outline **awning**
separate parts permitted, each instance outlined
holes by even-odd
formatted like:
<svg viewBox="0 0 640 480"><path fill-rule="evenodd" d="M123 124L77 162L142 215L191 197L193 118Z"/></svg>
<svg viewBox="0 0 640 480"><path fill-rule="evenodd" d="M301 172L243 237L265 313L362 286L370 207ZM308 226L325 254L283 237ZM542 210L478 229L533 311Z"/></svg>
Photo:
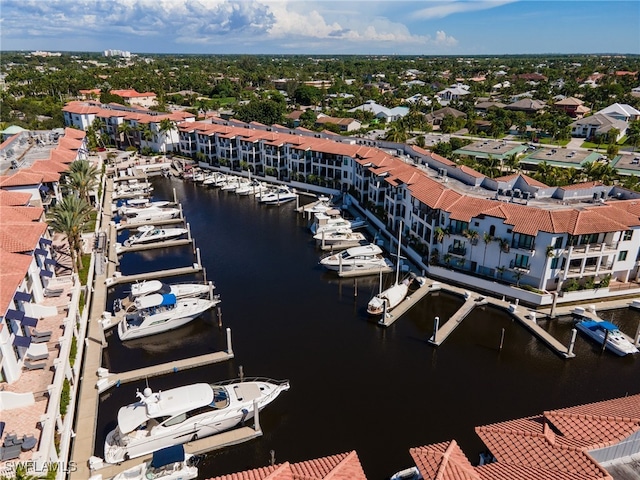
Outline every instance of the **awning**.
<svg viewBox="0 0 640 480"><path fill-rule="evenodd" d="M29 302L32 297L31 293L18 291L14 295L14 300L18 301Z"/></svg>
<svg viewBox="0 0 640 480"><path fill-rule="evenodd" d="M46 185L42 184L39 186L39 190L45 193L49 191L50 189Z"/></svg>
<svg viewBox="0 0 640 480"><path fill-rule="evenodd" d="M45 257L48 256L48 251L40 248L36 248L35 250L35 254L45 256Z"/></svg>
<svg viewBox="0 0 640 480"><path fill-rule="evenodd" d="M45 277L51 277L53 276L53 272L49 271L45 269L42 269L40 272L40 276Z"/></svg>
<svg viewBox="0 0 640 480"><path fill-rule="evenodd" d="M47 265L54 265L54 267L57 263L56 260L55 260L51 258L46 258L44 262L46 266Z"/></svg>
<svg viewBox="0 0 640 480"><path fill-rule="evenodd" d="M151 467L156 468L156 469L173 463L185 461L185 457L184 446L181 444L168 447L155 451L152 456Z"/></svg>
<svg viewBox="0 0 640 480"><path fill-rule="evenodd" d="M22 336L15 336L13 342L14 347L15 346L28 348L31 343L31 339L30 337Z"/></svg>
<svg viewBox="0 0 640 480"><path fill-rule="evenodd" d="M40 243L46 245L50 245L52 244L52 240L45 238L40 237Z"/></svg>
<svg viewBox="0 0 640 480"><path fill-rule="evenodd" d="M24 316L21 322L23 326L36 327L39 319L31 317L25 316Z"/></svg>
<svg viewBox="0 0 640 480"><path fill-rule="evenodd" d="M18 310L8 309L5 316L7 319L20 321L22 320L24 316L24 312Z"/></svg>

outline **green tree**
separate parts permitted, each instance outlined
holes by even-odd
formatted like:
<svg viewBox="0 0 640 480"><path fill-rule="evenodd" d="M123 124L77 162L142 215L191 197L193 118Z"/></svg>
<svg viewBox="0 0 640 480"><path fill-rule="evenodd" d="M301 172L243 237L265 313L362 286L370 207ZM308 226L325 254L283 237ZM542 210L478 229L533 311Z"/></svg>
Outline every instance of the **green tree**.
<svg viewBox="0 0 640 480"><path fill-rule="evenodd" d="M77 160L70 164L69 171L65 174L68 188L73 192L77 192L78 196L89 203L89 192L95 189L98 183L98 169L87 160Z"/></svg>
<svg viewBox="0 0 640 480"><path fill-rule="evenodd" d="M51 217L48 222L50 226L54 231L65 235L69 244L75 271L81 268L81 261L82 241L81 234L88 220L92 210L89 204L83 198L69 195L63 197L62 201L54 206L51 211Z"/></svg>
<svg viewBox="0 0 640 480"><path fill-rule="evenodd" d="M634 152L640 142L640 120L636 120L629 123L627 130L627 142L633 146Z"/></svg>

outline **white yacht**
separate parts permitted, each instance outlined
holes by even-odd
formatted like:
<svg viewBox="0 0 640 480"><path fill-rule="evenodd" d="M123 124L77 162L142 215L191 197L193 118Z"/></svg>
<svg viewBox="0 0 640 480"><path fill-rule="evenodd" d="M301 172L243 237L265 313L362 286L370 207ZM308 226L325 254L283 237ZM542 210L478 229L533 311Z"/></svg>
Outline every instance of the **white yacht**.
<svg viewBox="0 0 640 480"><path fill-rule="evenodd" d="M183 444L193 440L217 434L235 427L241 423L255 417L254 405L260 410L277 398L280 393L289 389L289 382L258 378L253 379L233 380L213 384L199 383L154 393L147 387L142 393L138 392L138 401L120 409L117 416L117 427L107 435L104 448L104 458L107 463L117 463L144 455L168 446Z"/></svg>
<svg viewBox="0 0 640 480"><path fill-rule="evenodd" d="M340 211L335 209L331 209L324 212L318 212L314 214L314 219L309 228L314 235L324 232L342 232L365 226L365 221L361 219L349 220L344 219L340 214Z"/></svg>
<svg viewBox="0 0 640 480"><path fill-rule="evenodd" d="M124 341L166 332L180 327L192 321L206 311L212 308L220 302L219 297L211 295L207 298L195 297L183 297L178 299L173 293L162 294L158 293L154 293L135 298L133 302L115 303L113 315L108 312L103 312L101 321L104 330L117 324L117 329L120 340Z"/></svg>
<svg viewBox="0 0 640 480"><path fill-rule="evenodd" d="M290 189L288 186L282 185L272 191L268 193L261 195L258 202L268 205L277 205L291 201L296 199L298 195L295 191L295 189Z"/></svg>
<svg viewBox="0 0 640 480"><path fill-rule="evenodd" d="M320 264L326 268L333 271L352 271L356 270L365 271L371 270L373 272L377 269L387 270L393 267L392 263L382 255L382 251L380 247L374 244L370 244L363 246L353 247L338 253L328 255L320 259Z"/></svg>
<svg viewBox="0 0 640 480"><path fill-rule="evenodd" d="M129 220L135 222L149 222L173 219L180 217L180 210L176 208L162 208L153 206L140 208L130 207L123 210L123 215Z"/></svg>
<svg viewBox="0 0 640 480"><path fill-rule="evenodd" d="M242 185L237 188L234 193L244 196L253 194L254 195L263 191L267 190L267 185L262 182L255 180L251 180L251 181Z"/></svg>
<svg viewBox="0 0 640 480"><path fill-rule="evenodd" d="M361 232L353 232L349 227L341 230L325 231L315 234L313 238L319 242L329 246L344 243L359 242L363 242L367 239Z"/></svg>
<svg viewBox="0 0 640 480"><path fill-rule="evenodd" d="M170 205L170 201L152 201L148 198L135 198L131 199L125 200L118 210L120 215L126 215L126 210L130 208L134 209L139 208L153 207L162 208Z"/></svg>
<svg viewBox="0 0 640 480"><path fill-rule="evenodd" d="M399 471L392 475L389 480L422 480L423 478L419 471L417 467L412 467Z"/></svg>
<svg viewBox="0 0 640 480"><path fill-rule="evenodd" d="M241 180L244 180L240 177L236 176L228 176L226 181L225 184L220 186L220 189L223 191L232 192L241 185Z"/></svg>
<svg viewBox="0 0 640 480"><path fill-rule="evenodd" d="M203 182L203 185L214 187L218 187L226 183L227 179L227 175L220 172L213 172L207 176Z"/></svg>
<svg viewBox="0 0 640 480"><path fill-rule="evenodd" d="M158 450L154 452L151 460L142 463L126 470L113 477L112 480L185 480L196 479L198 475L198 471L197 464L200 457L185 453L183 445L175 445Z"/></svg>
<svg viewBox="0 0 640 480"><path fill-rule="evenodd" d="M188 230L184 228L164 228L166 229L157 228L152 225L145 225L137 229L138 233L129 237L123 244L127 247L135 245L155 242L167 240L178 237L188 232Z"/></svg>
<svg viewBox="0 0 640 480"><path fill-rule="evenodd" d="M606 341L606 348L619 356L624 356L628 354L634 354L639 352L638 348L630 341L624 335L615 324L607 321L593 319L585 317L581 317L575 324L576 328L601 345Z"/></svg>
<svg viewBox="0 0 640 480"><path fill-rule="evenodd" d="M310 205L305 206L303 210L307 213L319 213L334 209L334 208L330 203L330 198L325 196L319 196L317 201Z"/></svg>
<svg viewBox="0 0 640 480"><path fill-rule="evenodd" d="M141 282L137 282L131 285L131 296L136 297L143 296L152 293L172 293L178 298L193 296L199 296L207 294L215 288L211 282L207 283L182 283L168 284L158 280L146 280Z"/></svg>

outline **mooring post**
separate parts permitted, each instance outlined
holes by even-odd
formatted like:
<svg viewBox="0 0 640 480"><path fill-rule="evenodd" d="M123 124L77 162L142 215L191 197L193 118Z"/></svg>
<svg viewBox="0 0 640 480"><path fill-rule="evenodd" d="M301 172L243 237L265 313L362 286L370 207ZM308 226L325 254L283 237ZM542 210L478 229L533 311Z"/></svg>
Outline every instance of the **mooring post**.
<svg viewBox="0 0 640 480"><path fill-rule="evenodd" d="M231 328L227 327L226 331L227 347L227 352L230 356L231 355L233 354L231 336Z"/></svg>
<svg viewBox="0 0 640 480"><path fill-rule="evenodd" d="M577 333L577 329L573 328L572 330L572 334L568 350L568 355L571 356L573 355L573 351L576 339Z"/></svg>
<svg viewBox="0 0 640 480"><path fill-rule="evenodd" d="M203 279L205 283L207 282L207 278L206 269L205 267L202 268L203 274Z"/></svg>
<svg viewBox="0 0 640 480"><path fill-rule="evenodd" d="M324 251L325 245L325 231L324 229L321 233L322 237L322 248Z"/></svg>
<svg viewBox="0 0 640 480"><path fill-rule="evenodd" d="M189 240L192 240L190 228L190 225L187 221L186 225L187 231L187 235Z"/></svg>
<svg viewBox="0 0 640 480"><path fill-rule="evenodd" d="M635 341L634 343L636 347L640 345L640 321L639 321L635 336Z"/></svg>
<svg viewBox="0 0 640 480"><path fill-rule="evenodd" d="M271 449L273 450L270 450L270 464L271 466L275 465L275 450Z"/></svg>
<svg viewBox="0 0 640 480"><path fill-rule="evenodd" d="M254 418L254 428L257 433L262 433L259 417L259 410L256 399L253 400Z"/></svg>
<svg viewBox="0 0 640 480"><path fill-rule="evenodd" d="M439 323L440 319L437 315L434 319L434 328L432 336L430 340L434 343L436 342L436 336L439 329Z"/></svg>
<svg viewBox="0 0 640 480"><path fill-rule="evenodd" d="M244 378L243 365L239 366L239 377L241 382L242 382Z"/></svg>
<svg viewBox="0 0 640 480"><path fill-rule="evenodd" d="M198 248L196 248L196 255L197 265L200 266L201 264L201 260L200 249Z"/></svg>
<svg viewBox="0 0 640 480"><path fill-rule="evenodd" d="M502 328L501 333L500 345L499 346L499 351L502 351L503 347L504 340L505 334L505 328Z"/></svg>
<svg viewBox="0 0 640 480"><path fill-rule="evenodd" d="M358 295L357 282L357 278L354 278L354 297L357 297Z"/></svg>
<svg viewBox="0 0 640 480"><path fill-rule="evenodd" d="M218 326L220 328L222 328L222 320L221 307L217 305L216 310L217 310Z"/></svg>
<svg viewBox="0 0 640 480"><path fill-rule="evenodd" d="M178 204L177 197L176 190L177 189L173 188L173 195L174 203ZM180 209L182 212L182 206L180 203Z"/></svg>
<svg viewBox="0 0 640 480"><path fill-rule="evenodd" d="M609 330L605 330L605 335L602 344L601 353L603 353L605 351L608 340L609 334Z"/></svg>

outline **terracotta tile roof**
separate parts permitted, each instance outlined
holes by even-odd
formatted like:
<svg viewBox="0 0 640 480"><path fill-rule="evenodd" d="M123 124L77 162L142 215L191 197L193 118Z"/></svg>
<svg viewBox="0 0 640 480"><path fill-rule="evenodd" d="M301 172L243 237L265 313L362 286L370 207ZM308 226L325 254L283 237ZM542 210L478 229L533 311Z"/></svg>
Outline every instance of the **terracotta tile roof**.
<svg viewBox="0 0 640 480"><path fill-rule="evenodd" d="M18 287L24 278L32 260L32 256L9 252L0 246L0 265L2 265L2 269L0 269L0 315L4 315Z"/></svg>
<svg viewBox="0 0 640 480"><path fill-rule="evenodd" d="M78 152L73 150L60 149L56 148L58 149L51 150L49 159L58 162L67 164L72 162L76 160L78 156Z"/></svg>
<svg viewBox="0 0 640 480"><path fill-rule="evenodd" d="M39 173L31 172L26 171L28 170L21 170L16 173L12 175L4 176L0 176L0 188L12 187L17 186L23 186L36 185L40 184L43 180L43 174Z"/></svg>
<svg viewBox="0 0 640 480"><path fill-rule="evenodd" d="M5 206L25 206L29 204L32 195L26 192L22 192L10 190L4 190L0 189L0 205Z"/></svg>
<svg viewBox="0 0 640 480"><path fill-rule="evenodd" d="M481 480L481 478L475 470L467 458L454 440L453 441L415 448L410 449L410 453L423 478L427 479L448 480Z"/></svg>
<svg viewBox="0 0 640 480"><path fill-rule="evenodd" d="M144 92L142 93L138 92L134 89L125 89L121 90L111 90L110 94L121 96L119 97L125 98L148 97L156 97L156 94L152 92Z"/></svg>
<svg viewBox="0 0 640 480"><path fill-rule="evenodd" d="M527 184L531 186L536 186L544 188L548 188L549 186L527 175L520 173L513 173L513 174L500 177L494 179L495 181L500 182L507 182L515 178L522 178L525 182Z"/></svg>
<svg viewBox="0 0 640 480"><path fill-rule="evenodd" d="M599 186L604 186L603 182L597 181L589 181L591 182L587 182L575 184L565 186L557 187L560 189L566 191L571 190L575 190L588 189Z"/></svg>
<svg viewBox="0 0 640 480"><path fill-rule="evenodd" d="M69 170L69 165L53 160L37 160L31 165L30 170L35 172L42 173L46 172L55 173L60 173L65 172Z"/></svg>
<svg viewBox="0 0 640 480"><path fill-rule="evenodd" d="M588 480L585 476L581 474L572 472L561 471L557 469L545 469L534 466L525 466L497 463L493 463L476 468L481 480ZM600 479L605 477L596 477Z"/></svg>
<svg viewBox="0 0 640 480"><path fill-rule="evenodd" d="M81 147L83 142L82 139L74 138L65 136L60 139L58 144L58 148L69 150L76 150Z"/></svg>
<svg viewBox="0 0 640 480"><path fill-rule="evenodd" d="M8 206L0 205L0 226L5 226L6 224L21 223L35 221L39 221L42 217L44 210L42 207L18 206Z"/></svg>
<svg viewBox="0 0 640 480"><path fill-rule="evenodd" d="M63 112L67 112L80 115L87 114L99 114L102 110L101 108L95 105L87 104L86 102L76 101L72 101L63 107Z"/></svg>
<svg viewBox="0 0 640 480"><path fill-rule="evenodd" d="M3 228L0 229L0 248L13 253L31 252L37 247L39 239L43 235L47 228L47 224L43 222L10 223L11 228L5 228L9 223L2 222Z"/></svg>
<svg viewBox="0 0 640 480"><path fill-rule="evenodd" d="M84 139L86 136L86 132L83 131L75 128L66 127L64 132L64 136L67 137L78 139Z"/></svg>
<svg viewBox="0 0 640 480"><path fill-rule="evenodd" d="M211 478L210 480L325 480L367 480L355 450L350 452L292 464L288 462L278 465L260 468Z"/></svg>

